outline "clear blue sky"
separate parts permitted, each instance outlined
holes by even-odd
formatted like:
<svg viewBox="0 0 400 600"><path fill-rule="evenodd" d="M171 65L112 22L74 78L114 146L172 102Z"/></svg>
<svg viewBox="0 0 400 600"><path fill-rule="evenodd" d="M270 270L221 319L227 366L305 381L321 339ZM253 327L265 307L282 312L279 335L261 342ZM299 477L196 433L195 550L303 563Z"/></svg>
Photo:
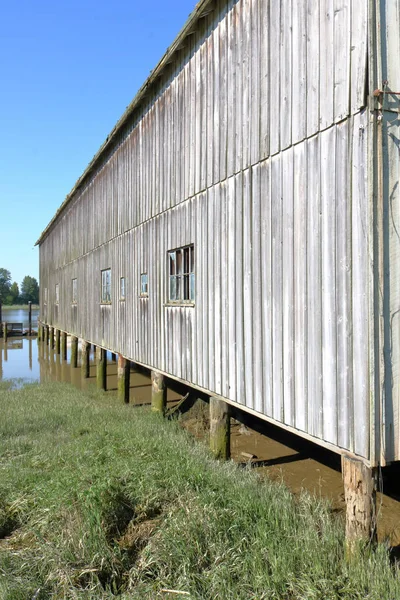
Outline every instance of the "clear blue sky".
<svg viewBox="0 0 400 600"><path fill-rule="evenodd" d="M146 3L130 0L68 0L19 0L19 2L1 2L0 52L0 266L11 271L12 279L20 284L25 274L38 278L38 251L33 245L149 74L177 35L196 4L196 0L151 0Z"/></svg>

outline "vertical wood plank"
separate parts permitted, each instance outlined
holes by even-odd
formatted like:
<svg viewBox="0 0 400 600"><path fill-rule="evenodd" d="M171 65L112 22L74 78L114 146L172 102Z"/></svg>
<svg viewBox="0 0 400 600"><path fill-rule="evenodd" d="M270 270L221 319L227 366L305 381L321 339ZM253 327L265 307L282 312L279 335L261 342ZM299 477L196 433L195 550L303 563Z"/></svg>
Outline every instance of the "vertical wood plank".
<svg viewBox="0 0 400 600"><path fill-rule="evenodd" d="M306 350L308 346L307 323L307 207L307 146L299 143L294 149L294 260L295 264L294 273L294 372L295 422L296 429L306 430L308 418L307 358Z"/></svg>
<svg viewBox="0 0 400 600"><path fill-rule="evenodd" d="M320 95L319 80L319 59L320 29L320 3L317 3L313 0L307 0L307 106L307 135L309 137L317 132L319 128Z"/></svg>
<svg viewBox="0 0 400 600"><path fill-rule="evenodd" d="M273 397L273 417L280 421L283 417L283 343L282 336L283 324L282 307L283 303L282 286L282 214L283 210L281 164L281 155L276 155L271 162L271 229L272 251L272 324L273 334L272 339Z"/></svg>
<svg viewBox="0 0 400 600"><path fill-rule="evenodd" d="M352 250L353 278L353 366L354 420L355 425L354 442L354 451L361 456L369 457L369 396L368 333L368 246L367 233L369 229L367 208L366 173L365 169L367 140L366 125L366 113L354 115L353 126L352 186L352 221L353 241Z"/></svg>
<svg viewBox="0 0 400 600"><path fill-rule="evenodd" d="M294 316L293 312L294 306L294 279L293 230L294 226L293 197L293 150L290 149L282 153L282 204L283 208L282 223L282 301L283 323L283 366L284 422L289 425L294 425Z"/></svg>
<svg viewBox="0 0 400 600"><path fill-rule="evenodd" d="M309 405L308 418L308 432L318 437L322 435L322 395L323 391L322 384L322 275L321 252L321 198L320 175L320 136L315 136L307 142L307 151L308 161L307 170L308 178L307 182L308 192L307 235L307 282L308 336L307 352L308 370L307 376Z"/></svg>
<svg viewBox="0 0 400 600"><path fill-rule="evenodd" d="M281 30L281 2L269 2L270 14L270 48L276 49L274 53L270 52L269 57L269 71L270 75L269 79L270 83L269 90L270 122L270 154L273 155L279 151L280 147L281 101L281 70L280 66Z"/></svg>
<svg viewBox="0 0 400 600"><path fill-rule="evenodd" d="M280 75L281 79L280 100L280 127L281 131L280 136L280 149L282 150L291 146L292 136L292 0L285 0L281 5L281 24L280 47Z"/></svg>
<svg viewBox="0 0 400 600"><path fill-rule="evenodd" d="M336 358L337 354L336 341L336 326L337 322L336 303L336 210L335 181L336 159L335 155L336 129L332 127L321 134L321 214L322 236L321 240L322 276L322 351L323 377L323 435L325 440L337 444L337 409L336 400L337 396L336 371Z"/></svg>

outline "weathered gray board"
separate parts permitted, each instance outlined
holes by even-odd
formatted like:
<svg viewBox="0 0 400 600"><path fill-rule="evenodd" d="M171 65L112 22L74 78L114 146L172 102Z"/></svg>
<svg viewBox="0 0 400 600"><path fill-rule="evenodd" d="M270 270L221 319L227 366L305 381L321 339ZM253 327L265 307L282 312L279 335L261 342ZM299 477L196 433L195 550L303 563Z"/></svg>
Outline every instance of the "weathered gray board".
<svg viewBox="0 0 400 600"><path fill-rule="evenodd" d="M200 2L194 15L153 74L39 240L42 318L48 323L243 406L315 440L375 461L399 458L398 443L380 447L374 429L382 426L378 411L380 389L375 379L375 282L372 192L375 184L368 169L375 138L375 118L367 108L367 55L368 34L375 40L375 22L367 1L349 0L294 1L240 0L233 2ZM194 306L169 306L167 302L167 250L194 243L196 258L196 293ZM112 305L100 305L101 269L112 268ZM140 298L140 273L149 273L149 298ZM390 236L393 252L398 251L398 206ZM119 277L126 278L126 299L119 300ZM394 315L400 304L400 284L389 310ZM78 302L72 303L72 278L78 279ZM398 397L395 411L387 427L398 426ZM398 178L398 154L392 152L396 170L389 177ZM400 336L396 335L397 378ZM55 284L60 290L60 303L55 305ZM399 31L388 34L398 44ZM386 3L396 13L394 0ZM375 61L370 55L370 75Z"/></svg>

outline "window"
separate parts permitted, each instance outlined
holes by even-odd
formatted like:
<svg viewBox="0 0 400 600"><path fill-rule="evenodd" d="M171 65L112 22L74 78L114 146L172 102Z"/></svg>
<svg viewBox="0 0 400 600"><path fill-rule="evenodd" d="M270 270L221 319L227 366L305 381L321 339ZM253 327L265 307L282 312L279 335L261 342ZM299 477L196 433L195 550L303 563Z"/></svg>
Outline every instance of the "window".
<svg viewBox="0 0 400 600"><path fill-rule="evenodd" d="M72 279L72 303L76 304L77 302L77 279L75 278L76 279Z"/></svg>
<svg viewBox="0 0 400 600"><path fill-rule="evenodd" d="M190 245L168 252L169 286L169 302L178 303L194 303L195 286L194 263L194 246Z"/></svg>
<svg viewBox="0 0 400 600"><path fill-rule="evenodd" d="M101 270L101 303L111 303L111 269Z"/></svg>
<svg viewBox="0 0 400 600"><path fill-rule="evenodd" d="M125 279L126 278L122 277L120 279L120 298L121 300L125 300Z"/></svg>
<svg viewBox="0 0 400 600"><path fill-rule="evenodd" d="M148 295L148 275L147 273L143 273L141 274L140 285L140 296L143 297L147 297Z"/></svg>
<svg viewBox="0 0 400 600"><path fill-rule="evenodd" d="M56 284L55 287L55 303L58 304L59 304L59 284Z"/></svg>

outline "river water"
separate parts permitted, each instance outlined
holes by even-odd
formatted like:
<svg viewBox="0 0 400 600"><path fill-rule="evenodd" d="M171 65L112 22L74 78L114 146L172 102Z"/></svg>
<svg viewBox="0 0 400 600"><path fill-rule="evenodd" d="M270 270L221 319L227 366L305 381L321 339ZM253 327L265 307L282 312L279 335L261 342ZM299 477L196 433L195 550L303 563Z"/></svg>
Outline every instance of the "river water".
<svg viewBox="0 0 400 600"><path fill-rule="evenodd" d="M268 475L271 479L283 480L294 493L299 493L303 489L329 499L334 510L344 512L344 495L338 454L327 460L323 459L323 452L318 446L309 444L305 450L297 450L279 433L274 437L268 429L261 431L235 423L232 427L231 442L232 457L235 461L245 463L251 454L254 458L252 464L261 475ZM79 388L85 388L96 384L95 352L91 351L90 379L82 379L81 368L71 368L69 347L66 362L44 343L37 341L36 337L23 337L9 337L6 343L0 337L0 380L9 380L14 387L33 382L44 383L50 381L59 381L68 382ZM378 494L378 531L380 539L387 537L392 545L400 545L400 488L388 494ZM131 372L130 383L130 404L149 404L151 399L151 382L149 372ZM116 395L117 385L117 366L110 353L107 353L107 385L108 393ZM3 309L3 320L21 322L28 328L28 310L19 309L5 314ZM198 434L199 418L187 416L185 425L194 435ZM384 491L393 487L394 480L400 481L400 473L387 477L387 484L383 479ZM172 390L168 390L168 401L174 403L180 396ZM38 311L35 311L32 326L36 329ZM203 431L198 437L207 436L207 426Z"/></svg>
<svg viewBox="0 0 400 600"><path fill-rule="evenodd" d="M9 308L3 305L2 308L2 321L12 322L19 323L23 323L24 329L28 329L29 323L29 312L27 309L19 308ZM39 314L39 309L32 309L32 328L37 330L37 325Z"/></svg>

